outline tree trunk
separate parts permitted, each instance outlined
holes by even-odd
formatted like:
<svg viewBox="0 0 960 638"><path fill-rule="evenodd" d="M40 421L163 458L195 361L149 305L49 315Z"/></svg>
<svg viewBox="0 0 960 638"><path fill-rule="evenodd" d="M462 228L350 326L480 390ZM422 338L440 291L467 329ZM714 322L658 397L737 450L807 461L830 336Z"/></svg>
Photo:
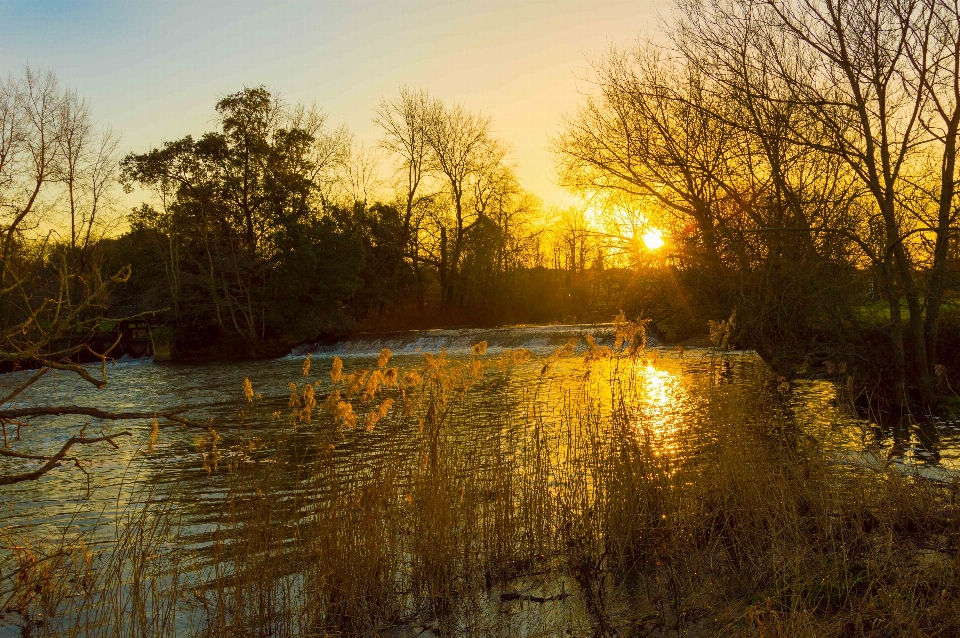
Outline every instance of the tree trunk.
<svg viewBox="0 0 960 638"><path fill-rule="evenodd" d="M894 384L894 400L899 405L905 405L907 401L906 366L906 360L904 347L903 326L900 304L900 298L893 283L888 264L884 264L880 270L881 284L888 304L890 315L890 329L891 351L893 356L894 372L893 378Z"/></svg>
<svg viewBox="0 0 960 638"><path fill-rule="evenodd" d="M926 313L924 331L928 361L928 373L933 374L937 359L939 317L943 296L946 265L949 242L949 228L953 202L956 186L955 181L958 125L960 127L960 106L950 123L946 138L940 184L941 190L938 206L938 216L933 263L926 293Z"/></svg>
<svg viewBox="0 0 960 638"><path fill-rule="evenodd" d="M445 309L449 301L448 296L448 278L447 247L447 236L445 226L440 226L440 251L439 280L441 296L441 304Z"/></svg>

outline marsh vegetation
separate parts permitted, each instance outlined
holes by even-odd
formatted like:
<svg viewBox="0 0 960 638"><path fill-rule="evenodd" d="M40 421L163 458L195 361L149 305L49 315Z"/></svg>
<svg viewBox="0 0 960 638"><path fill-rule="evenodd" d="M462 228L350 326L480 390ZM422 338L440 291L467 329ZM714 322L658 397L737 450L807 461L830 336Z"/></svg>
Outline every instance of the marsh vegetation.
<svg viewBox="0 0 960 638"><path fill-rule="evenodd" d="M216 377L196 396L230 395L207 408L217 427L184 441L183 430L141 428L137 453L97 472L127 476L119 488L112 479L94 490L94 507L64 510L34 528L45 507L27 508L5 532L5 616L33 636L195 635L199 636L446 635L809 635L946 635L958 628L960 514L954 482L921 478L915 468L940 466L918 453L911 457L871 424L848 417L844 384L789 388L751 354L644 347L643 326L623 322L614 327L554 333L555 347L472 349L392 356L388 350L345 359L320 353L279 360L264 381L229 366L206 373ZM826 428L803 413L833 415ZM945 457L955 456L950 439L943 440Z"/></svg>

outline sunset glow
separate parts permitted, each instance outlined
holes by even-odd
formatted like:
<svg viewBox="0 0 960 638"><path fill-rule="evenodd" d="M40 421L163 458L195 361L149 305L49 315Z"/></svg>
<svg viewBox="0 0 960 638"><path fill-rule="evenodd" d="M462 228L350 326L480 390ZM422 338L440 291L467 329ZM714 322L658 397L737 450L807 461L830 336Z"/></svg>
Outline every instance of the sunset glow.
<svg viewBox="0 0 960 638"><path fill-rule="evenodd" d="M657 250L662 247L663 247L664 243L661 230L654 228L647 231L642 237L642 239L646 247L650 250Z"/></svg>
<svg viewBox="0 0 960 638"><path fill-rule="evenodd" d="M960 450L955 405L960 402L960 244L955 238L960 210L960 0L205 0L0 0L0 570L0 635L384 635L665 635L960 635Z"/></svg>

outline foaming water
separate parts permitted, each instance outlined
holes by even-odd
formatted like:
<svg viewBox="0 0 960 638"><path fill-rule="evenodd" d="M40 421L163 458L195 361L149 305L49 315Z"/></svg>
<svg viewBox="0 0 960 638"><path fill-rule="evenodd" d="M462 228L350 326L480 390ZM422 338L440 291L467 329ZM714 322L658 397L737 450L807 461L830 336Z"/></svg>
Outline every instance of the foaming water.
<svg viewBox="0 0 960 638"><path fill-rule="evenodd" d="M491 354L498 354L506 350L524 348L536 354L548 354L572 339L582 339L589 334L602 344L612 341L614 331L612 324L585 324L579 325L516 326L479 329L442 329L359 335L353 338L297 347L290 356L299 357L311 352L317 355L339 356L343 358L376 356L383 348L388 348L396 355L414 355L426 352L437 353L442 349L451 354L468 354L474 344L485 340Z"/></svg>

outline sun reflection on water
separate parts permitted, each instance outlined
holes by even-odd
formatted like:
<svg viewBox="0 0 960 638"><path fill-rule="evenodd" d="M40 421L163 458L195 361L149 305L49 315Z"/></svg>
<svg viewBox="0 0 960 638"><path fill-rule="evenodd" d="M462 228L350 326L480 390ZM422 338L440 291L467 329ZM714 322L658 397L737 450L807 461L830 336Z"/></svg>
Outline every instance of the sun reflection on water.
<svg viewBox="0 0 960 638"><path fill-rule="evenodd" d="M681 430L686 393L680 375L658 368L648 363L637 368L637 377L639 394L638 398L636 427L639 432L645 432L653 437L656 449L664 453L675 454L679 447L679 434Z"/></svg>

